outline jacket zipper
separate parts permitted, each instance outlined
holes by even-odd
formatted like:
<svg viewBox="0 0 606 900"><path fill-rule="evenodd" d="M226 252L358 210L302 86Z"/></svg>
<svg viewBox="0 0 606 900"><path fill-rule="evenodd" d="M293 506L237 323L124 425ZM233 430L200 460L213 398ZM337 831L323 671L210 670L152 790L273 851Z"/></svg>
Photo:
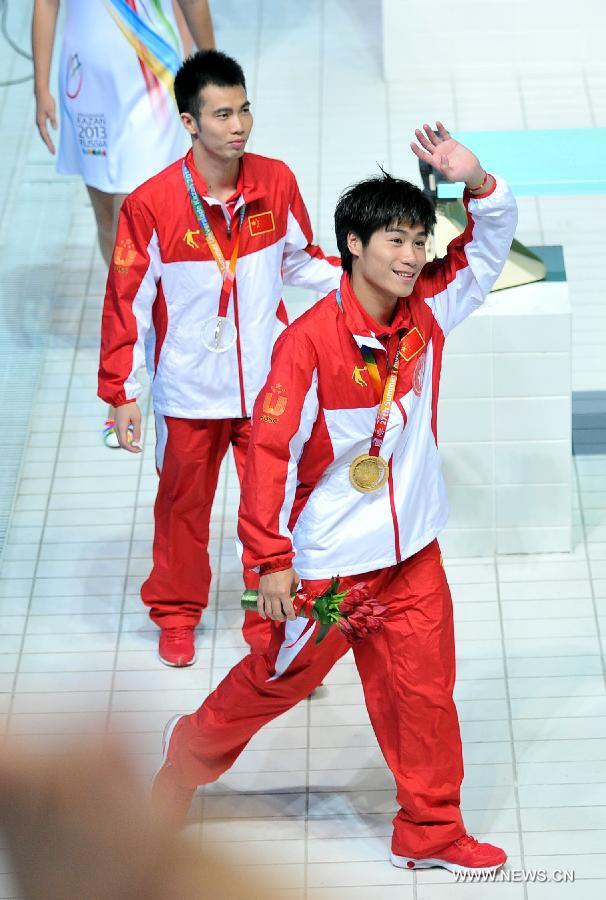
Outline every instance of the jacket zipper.
<svg viewBox="0 0 606 900"><path fill-rule="evenodd" d="M237 282L235 277L232 292L234 307L234 323L236 330L236 348L238 369L241 411L242 418L247 418L245 395L243 379L242 352L240 334L237 294ZM221 204L226 221L227 231L227 237L231 242L232 234L232 218L225 204Z"/></svg>
<svg viewBox="0 0 606 900"><path fill-rule="evenodd" d="M243 377L242 356L242 351L240 337L240 332L238 308L237 286L237 282L234 278L233 291L234 313L234 322L236 329L236 347L238 367L240 393L241 411L243 419L247 417Z"/></svg>
<svg viewBox="0 0 606 900"><path fill-rule="evenodd" d="M402 558L401 553L399 526L395 503L395 488L392 469L393 456L389 458L388 479L388 484L391 514L392 514L392 522L394 530L394 546L396 559L396 563L400 563ZM389 344L386 349L387 371L391 372L393 365L389 359ZM402 414L404 422L406 422L406 416L399 402L394 397L394 401L399 408ZM394 352L394 361L395 359L395 350Z"/></svg>
<svg viewBox="0 0 606 900"><path fill-rule="evenodd" d="M394 531L394 543L396 559L396 563L401 563L401 552L399 532L399 525L395 505L395 490L392 472L392 461L393 457L391 457L389 461L389 466L388 483L390 504Z"/></svg>

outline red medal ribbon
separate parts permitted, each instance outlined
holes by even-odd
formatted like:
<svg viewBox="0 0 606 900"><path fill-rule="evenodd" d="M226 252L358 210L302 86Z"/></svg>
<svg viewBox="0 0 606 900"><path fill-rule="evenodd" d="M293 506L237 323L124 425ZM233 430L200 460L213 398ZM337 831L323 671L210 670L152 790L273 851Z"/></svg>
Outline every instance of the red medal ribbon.
<svg viewBox="0 0 606 900"><path fill-rule="evenodd" d="M414 326L411 330L406 333L399 342L394 361L385 384L380 402L373 434L368 456L379 457L386 431L395 392L401 357L408 362L424 348L426 343L418 327ZM372 370L369 358L371 354L370 348L363 346L360 351L377 389L378 371ZM336 298L339 308L343 313L341 291L336 291ZM376 370L376 362L373 366Z"/></svg>
<svg viewBox="0 0 606 900"><path fill-rule="evenodd" d="M209 222L201 200L196 189L191 174L184 160L182 166L183 177L189 194L194 213L201 228L208 247L217 265L222 276L222 284L217 315L222 318L226 318L235 277L236 267L239 251L240 239L246 206L242 204L238 219L238 231L229 263L228 265Z"/></svg>
<svg viewBox="0 0 606 900"><path fill-rule="evenodd" d="M387 378L379 408L369 451L370 456L378 457L383 443L395 393L401 357L408 362L425 346L425 342L418 328L414 327L400 340L391 369Z"/></svg>

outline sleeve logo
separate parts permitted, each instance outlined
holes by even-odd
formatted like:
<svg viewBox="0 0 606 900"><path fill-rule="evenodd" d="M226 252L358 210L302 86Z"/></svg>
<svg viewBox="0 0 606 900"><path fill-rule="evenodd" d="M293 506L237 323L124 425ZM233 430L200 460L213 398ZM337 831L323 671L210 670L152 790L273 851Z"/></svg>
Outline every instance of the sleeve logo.
<svg viewBox="0 0 606 900"><path fill-rule="evenodd" d="M279 383L272 386L265 395L262 409L263 413L261 420L272 424L276 424L278 419L285 411L287 404L287 395L284 387Z"/></svg>
<svg viewBox="0 0 606 900"><path fill-rule="evenodd" d="M272 210L259 213L248 216L248 222L250 235L253 237L268 233L275 231L275 224Z"/></svg>
<svg viewBox="0 0 606 900"><path fill-rule="evenodd" d="M121 274L125 274L132 264L135 262L137 255L134 243L131 239L127 238L118 242L115 247L113 257L113 264L116 271Z"/></svg>
<svg viewBox="0 0 606 900"><path fill-rule="evenodd" d="M414 371L413 378L413 389L416 395L420 396L422 392L425 368L426 355L425 353L418 358Z"/></svg>

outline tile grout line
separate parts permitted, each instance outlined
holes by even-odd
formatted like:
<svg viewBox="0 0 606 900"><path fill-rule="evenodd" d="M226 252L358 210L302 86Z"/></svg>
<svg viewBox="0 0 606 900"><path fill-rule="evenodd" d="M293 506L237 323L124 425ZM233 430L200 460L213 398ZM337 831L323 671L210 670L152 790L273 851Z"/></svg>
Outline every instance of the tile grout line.
<svg viewBox="0 0 606 900"><path fill-rule="evenodd" d="M320 0L320 12L318 54L318 108L317 117L318 121L317 162L318 173L317 177L316 216L317 216L315 233L318 234L322 216L323 150L323 124L325 89L326 67L325 60L326 48L325 31L327 26L326 7L326 0ZM309 900L310 893L309 872L310 861L309 854L309 826L311 793L310 788L311 734L311 708L312 698L308 697L306 701L306 720L305 731L306 735L304 816L303 859L303 895L305 900Z"/></svg>
<svg viewBox="0 0 606 900"><path fill-rule="evenodd" d="M10 725L13 714L17 682L20 674L30 615L36 581L36 574L41 560L40 556L43 543L43 538L49 511L49 500L58 464L62 440L65 433L66 418L69 401L69 387L65 394L63 404L63 411L52 474L50 479L43 521L41 528L36 558L32 576L27 609L23 626L23 632L17 659L6 722L6 731L10 731ZM90 265L82 296L77 336L72 352L72 359L70 369L70 385L74 372L77 359L77 348L80 337L85 306L85 297L90 284L91 272ZM60 271L57 283L61 283ZM64 253L61 270L65 261ZM52 314L49 320L52 324Z"/></svg>
<svg viewBox="0 0 606 900"><path fill-rule="evenodd" d="M216 649L216 641L220 609L221 562L223 557L223 547L225 539L224 529L226 517L228 493L227 489L229 468L226 462L230 449L229 447L223 462L218 481L218 486L223 482L221 496L221 514L219 534L219 543L217 556L213 561L216 573L216 587L211 593L209 585L209 605L212 598L214 602L214 620L212 628L212 641L210 652L208 675L208 690L205 697L214 689L214 680ZM203 838L205 819L204 815L206 806L206 786L202 786L202 790L198 789L198 793L200 810L199 835L201 841Z"/></svg>
<svg viewBox="0 0 606 900"><path fill-rule="evenodd" d="M594 582L592 565L593 561L588 552L586 560L588 571L594 620L600 656L603 681L606 688L606 662L604 654L605 647L601 627ZM581 479L578 470L576 459L573 457L572 463L574 476L576 481L579 498L579 511L582 541L586 548L588 545L588 540L587 529L585 521L585 511L580 491Z"/></svg>
<svg viewBox="0 0 606 900"><path fill-rule="evenodd" d="M144 451L139 456L139 462L131 515L131 524L123 583L122 595L117 626L117 637L109 689L110 693L105 725L105 732L109 733L111 719L114 711L113 707L119 655L120 655L128 585L132 546L137 524L137 503L141 486L144 458ZM151 390L148 396L144 419L146 423L150 412L151 402ZM118 452L126 452L119 449Z"/></svg>
<svg viewBox="0 0 606 900"><path fill-rule="evenodd" d="M501 648L505 690L508 713L507 721L509 733L513 782L513 790L520 848L521 868L525 870L525 852L519 792L518 771L518 766L513 725L512 706L509 685L509 677L506 640L504 626L501 603L498 561L495 555L493 559L498 611L499 615ZM528 900L527 884L524 880L524 899Z"/></svg>
<svg viewBox="0 0 606 900"><path fill-rule="evenodd" d="M597 127L595 110L593 100L588 73L585 65L583 66L581 72L581 76L587 100L590 115L591 125L593 127Z"/></svg>

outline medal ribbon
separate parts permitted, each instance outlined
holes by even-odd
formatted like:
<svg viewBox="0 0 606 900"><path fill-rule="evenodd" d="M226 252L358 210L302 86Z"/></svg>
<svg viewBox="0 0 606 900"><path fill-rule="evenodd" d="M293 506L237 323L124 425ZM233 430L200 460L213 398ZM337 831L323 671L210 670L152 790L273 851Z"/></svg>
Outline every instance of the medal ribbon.
<svg viewBox="0 0 606 900"><path fill-rule="evenodd" d="M395 393L401 356L406 353L411 335L416 334L422 343L417 349L411 347L412 353L411 357L404 356L407 361L419 352L425 344L424 339L416 327L401 338L383 390L380 375L372 349L364 345L360 348L362 356L380 401L374 430L369 451L369 456L379 457L386 431L389 417ZM343 313L343 305L340 290L336 291L336 299L339 309Z"/></svg>
<svg viewBox="0 0 606 900"><path fill-rule="evenodd" d="M400 360L403 344L406 338L402 338L397 349L393 364L387 378L378 411L374 430L369 451L370 456L378 457L383 443L395 392L399 369Z"/></svg>
<svg viewBox="0 0 606 900"><path fill-rule="evenodd" d="M239 213L238 231L229 264L227 263L209 222L201 200L194 184L192 176L184 160L182 170L184 179L190 198L194 213L202 231L208 247L218 267L223 279L217 315L222 318L226 317L235 278L235 273L239 250L240 238L246 207L243 203Z"/></svg>
<svg viewBox="0 0 606 900"><path fill-rule="evenodd" d="M370 377L376 392L377 398L380 402L382 398L383 388L382 382L378 367L372 349L366 346L361 346L360 350Z"/></svg>

